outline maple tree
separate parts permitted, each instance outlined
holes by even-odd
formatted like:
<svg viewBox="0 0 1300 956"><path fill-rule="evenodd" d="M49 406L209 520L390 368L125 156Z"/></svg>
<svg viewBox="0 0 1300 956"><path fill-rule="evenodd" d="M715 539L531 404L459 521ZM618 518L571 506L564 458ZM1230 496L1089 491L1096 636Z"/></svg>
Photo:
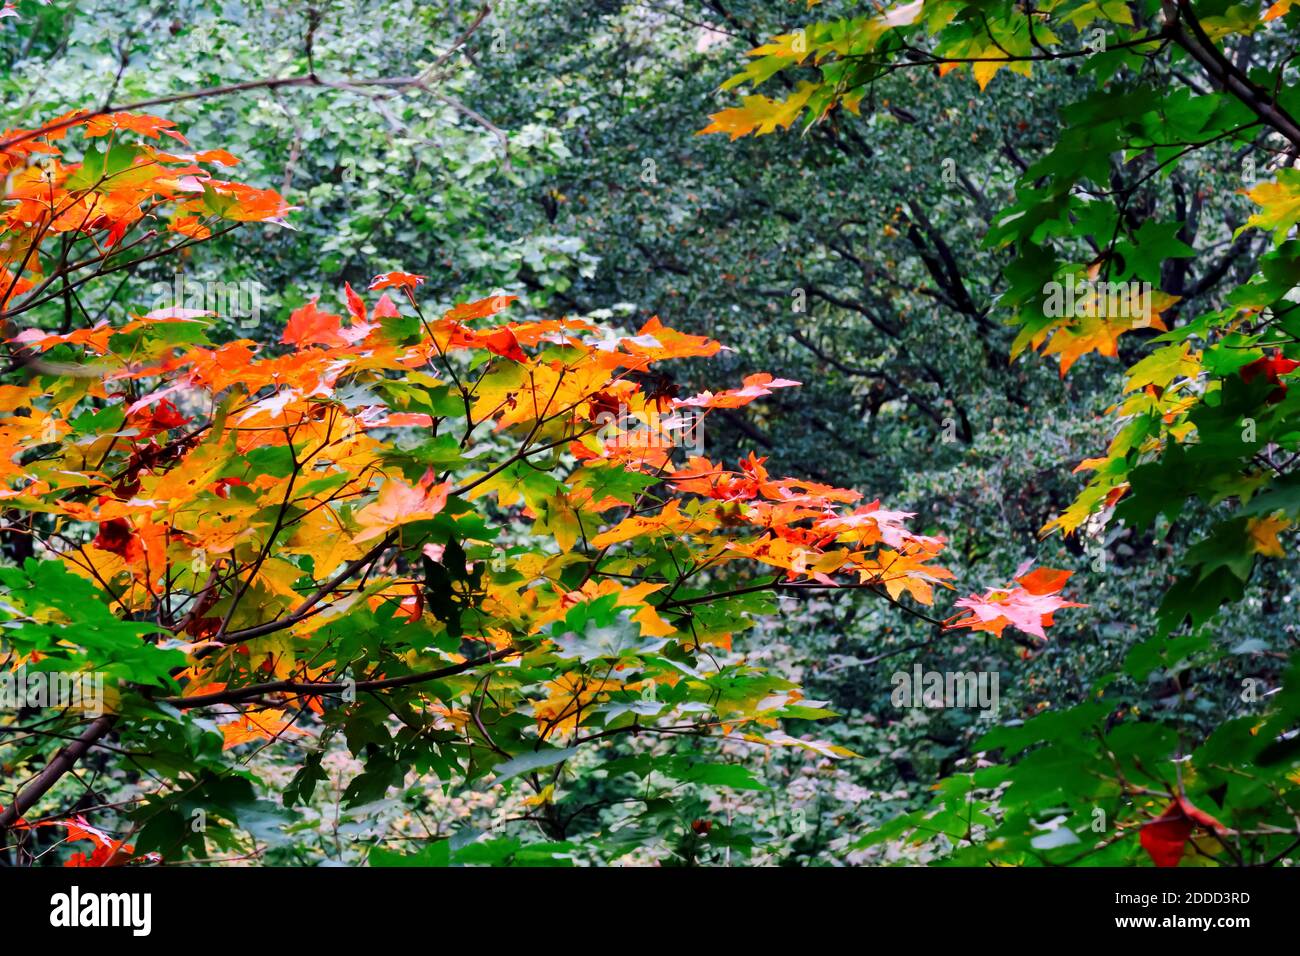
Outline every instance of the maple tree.
<svg viewBox="0 0 1300 956"><path fill-rule="evenodd" d="M1193 511L1212 516L1209 531L1188 549L1158 611L1155 634L1124 661L1129 678L1164 672L1180 683L1191 662L1225 657L1209 626L1224 604L1240 601L1261 560L1287 557L1279 536L1297 522L1295 403L1288 378L1296 368L1296 173L1290 163L1300 143L1299 100L1292 72L1297 14L1289 3L1243 5L1187 0L1129 3L971 3L964 0L916 0L849 18L812 22L751 49L749 63L722 88L749 87L739 104L714 113L700 133L759 137L794 125L845 124L892 110L879 90L893 74L970 74L983 93L1001 72L1027 78L1061 63L1083 80L1042 157L1020 166L1013 200L990 214L984 245L1006 253L995 311L1018 330L1011 356L1033 349L1058 357L1062 378L1087 354L1116 358L1131 340L1123 392L1109 408L1114 437L1105 453L1078 466L1092 477L1073 503L1041 530L1099 535L1108 527L1163 534ZM1111 676L1099 683L1087 703L990 732L974 745L981 752L1000 750L1010 762L944 780L937 801L863 837L860 847L903 834L943 833L938 845L956 861L1128 861L1143 850L1157 866L1176 865L1184 859L1276 864L1294 850L1296 684L1295 662L1266 710L1227 719L1196 746L1161 720L1125 720L1104 701ZM1215 162L1239 165L1250 216L1224 236L1199 224L1205 191L1188 204L1179 171ZM995 629L1039 610L1033 583L964 602L980 626ZM1222 292L1215 289L1256 231L1271 233L1272 247ZM1182 261L1199 255L1193 244L1220 241L1230 249L1221 262L1193 284ZM1150 213L1161 188L1175 192L1178 218L1162 222ZM780 79L787 91L775 98L756 91ZM1071 308L1061 309L1061 289L1082 290ZM1192 795L1223 807L1214 816L1192 804ZM1001 613L986 602L998 597L1015 609ZM1134 295L1139 308L1115 307L1123 295ZM1214 290L1204 309L1184 308Z"/></svg>
<svg viewBox="0 0 1300 956"><path fill-rule="evenodd" d="M188 244L211 237L211 225L224 219L227 231L240 222L280 220L289 209L276 193L213 177L210 166L233 167L238 161L223 149L189 153L187 142L170 121L147 114L80 112L58 118L38 130L6 130L0 143L4 163L0 170L8 180L3 230L5 268L0 303L6 322L46 302L64 295L96 277L154 258L182 251ZM64 163L59 143L75 128L84 136L83 154L77 163ZM48 263L39 253L46 240L61 246ZM107 264L110 257L131 251L134 259ZM164 135L179 145L174 153L159 142ZM171 215L165 222L155 213L165 206ZM150 244L162 244L162 249L148 250Z"/></svg>
<svg viewBox="0 0 1300 956"><path fill-rule="evenodd" d="M5 534L31 540L31 558L4 569L7 668L109 678L102 714L65 711L37 739L73 743L24 753L45 764L5 799L0 828L21 834L55 822L99 848L69 862L94 865L203 852L206 837L186 826L186 809L200 803L227 825L264 810L240 790L227 751L317 737L284 794L287 807L309 798L320 779L324 744L339 736L366 764L345 795L354 805L381 796L414 766L452 785L520 777L534 792L531 817L557 842L567 829L555 792L579 747L619 736L715 736L848 757L844 748L782 732L782 719L822 717L794 683L731 654L733 638L772 608L765 593L823 588L867 590L915 615L953 575L937 563L945 541L907 528L908 514L824 483L772 476L753 454L730 468L699 455L675 461L681 430L799 383L755 373L738 388L680 398L654 387L651 367L665 361L717 356L724 345L650 320L628 335L579 319L503 320L516 297L500 294L427 316L419 299L425 276L398 271L377 275L363 295L345 283L336 314L316 296L290 314L276 343L233 338L207 310L173 306L74 329L16 328L18 318L41 302L120 267L118 256L169 233L186 237L151 256L211 238L224 222L278 222L291 210L275 192L211 177L203 163L236 164L226 151L172 152L153 144L162 134L185 145L169 121L145 114L76 112L33 130L9 130L1 144L11 174L3 237L8 286L3 313L17 382L0 388ZM132 814L139 836L111 839L80 819L32 818L29 813L82 756L108 738L161 783ZM1021 571L1018 589L965 600L973 614L932 624L998 631L1009 624L1041 639L1068 573ZM66 137L82 136L81 161L65 159Z"/></svg>

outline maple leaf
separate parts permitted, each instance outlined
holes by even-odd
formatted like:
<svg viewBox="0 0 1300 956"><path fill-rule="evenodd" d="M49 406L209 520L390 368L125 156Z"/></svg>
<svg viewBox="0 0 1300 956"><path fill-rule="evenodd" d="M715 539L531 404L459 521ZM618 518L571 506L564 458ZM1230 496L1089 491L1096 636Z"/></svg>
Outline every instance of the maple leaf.
<svg viewBox="0 0 1300 956"><path fill-rule="evenodd" d="M290 207L280 195L273 190L255 188L242 183L212 179L203 179L200 184L204 189L204 196L181 205L183 211L200 211L217 215L224 219L239 222L283 222L283 217L295 207Z"/></svg>
<svg viewBox="0 0 1300 956"><path fill-rule="evenodd" d="M29 830L39 827L63 827L67 832L66 841L70 843L88 841L94 844L95 848L90 855L80 851L73 853L65 863L64 867L78 868L120 866L129 862L135 857L134 846L122 840L116 840L103 831L90 825L83 816L78 815L68 820L53 820L30 823L21 819L14 824L14 829ZM157 863L161 858L157 853L145 854L146 859Z"/></svg>
<svg viewBox="0 0 1300 956"><path fill-rule="evenodd" d="M129 323L119 328L111 326L107 320L101 320L90 328L78 329L68 333L47 332L40 329L27 329L14 336L11 341L29 348L44 351L62 344L81 346L97 354L105 354L108 349L108 343L113 335L129 332L133 330L133 324Z"/></svg>
<svg viewBox="0 0 1300 956"><path fill-rule="evenodd" d="M913 542L901 551L882 549L874 559L860 561L859 576L862 583L883 586L890 597L896 600L904 593L908 593L917 601L926 605L933 604L933 584L949 587L945 580L953 577L952 571L929 563L940 553L941 541L931 544Z"/></svg>
<svg viewBox="0 0 1300 956"><path fill-rule="evenodd" d="M825 584L832 584L833 580L829 575L843 566L848 559L848 552L844 549L824 553L818 550L794 543L782 537L759 539L755 541L732 541L727 543L727 549L768 565L787 570L787 579L794 580L803 574Z"/></svg>
<svg viewBox="0 0 1300 956"><path fill-rule="evenodd" d="M1074 602L1066 601L1057 594L1073 572L1042 568L1030 573L1019 572L1014 580L1020 585L1015 587L989 589L983 596L970 595L955 602L956 606L966 608L971 614L948 625L949 629L967 627L973 630L990 632L1000 637L1008 624L1023 632L1045 640L1045 628L1054 624L1053 613L1062 608L1087 606Z"/></svg>
<svg viewBox="0 0 1300 956"><path fill-rule="evenodd" d="M1159 313L1177 300L1161 293L1160 308L1152 307L1152 315L1145 325L1128 316L1086 316L1077 320L1074 324L1059 327L1042 353L1046 355L1059 355L1060 374L1063 378L1072 365L1082 356L1095 350L1100 355L1113 358L1118 355L1118 340L1121 335L1139 328L1144 327L1165 331L1167 327Z"/></svg>
<svg viewBox="0 0 1300 956"><path fill-rule="evenodd" d="M838 535L851 534L859 544L870 545L879 540L892 548L902 548L907 542L919 540L932 541L936 539L915 535L902 523L907 519L915 517L914 513L884 510L878 500L849 514L818 520L814 526L817 530Z"/></svg>
<svg viewBox="0 0 1300 956"><path fill-rule="evenodd" d="M432 518L440 512L445 505L450 487L449 483L436 484L431 487L408 485L396 478L388 478L384 482L375 501L358 512L356 520L363 530L354 539L354 543L360 543L382 536L392 529L411 522Z"/></svg>
<svg viewBox="0 0 1300 956"><path fill-rule="evenodd" d="M1290 527L1291 523L1288 519L1278 516L1250 519L1247 524L1247 530L1250 551L1269 557L1283 558L1287 555L1278 538L1278 534Z"/></svg>
<svg viewBox="0 0 1300 956"><path fill-rule="evenodd" d="M142 553L139 542L132 527L126 518L120 517L101 522L98 533L91 543L93 547L118 555L130 564Z"/></svg>
<svg viewBox="0 0 1300 956"><path fill-rule="evenodd" d="M733 141L749 134L762 135L772 133L779 127L788 129L806 105L818 86L804 80L786 100L776 100L760 94L749 95L742 98L742 106L725 109L710 115L711 123L696 134L727 133Z"/></svg>
<svg viewBox="0 0 1300 956"><path fill-rule="evenodd" d="M341 316L320 311L317 307L317 297L313 297L310 301L292 312L281 337L281 343L297 345L323 345L329 347L348 345L347 339L341 334Z"/></svg>
<svg viewBox="0 0 1300 956"><path fill-rule="evenodd" d="M1162 390L1167 388L1176 378L1194 378L1201 369L1200 353L1192 351L1185 342L1157 349L1128 369L1126 373L1125 392L1134 391L1153 385Z"/></svg>
<svg viewBox="0 0 1300 956"><path fill-rule="evenodd" d="M472 302L458 304L444 314L445 319L460 322L489 317L502 311L519 298L515 295L496 295Z"/></svg>
<svg viewBox="0 0 1300 956"><path fill-rule="evenodd" d="M1013 60L1008 54L1023 55L1031 53L1028 37L1006 29L1007 24L1003 23L995 36L992 32L982 32L968 38L947 44L938 50L941 56L954 58L938 66L940 77L969 64L979 89L983 92L999 70L1005 68L1013 72L1027 77L1032 75L1032 66L1030 62Z"/></svg>
<svg viewBox="0 0 1300 956"><path fill-rule="evenodd" d="M706 391L689 399L672 399L672 407L734 408L743 406L761 397L772 394L773 389L799 386L801 382L777 378L767 373L755 373L744 378L742 388L716 393Z"/></svg>
<svg viewBox="0 0 1300 956"><path fill-rule="evenodd" d="M611 528L593 537L591 543L594 547L602 548L643 536L664 535L680 535L692 530L704 530L712 527L715 522L704 516L691 516L680 512L680 502L672 499L658 514L642 516L630 516Z"/></svg>
<svg viewBox="0 0 1300 956"><path fill-rule="evenodd" d="M138 433L138 438L143 439L149 438L159 433L188 424L192 420L182 415L176 406L168 398L160 398L149 407L143 409L133 404L131 413L126 418L127 427L134 428Z"/></svg>
<svg viewBox="0 0 1300 956"><path fill-rule="evenodd" d="M1297 368L1300 368L1300 361L1285 358L1279 351L1256 360L1241 368L1239 373L1242 380L1248 384L1261 377L1276 386L1265 399L1271 404L1281 402L1287 395L1287 385L1280 381L1281 376L1288 375Z"/></svg>
<svg viewBox="0 0 1300 956"><path fill-rule="evenodd" d="M208 226L204 225L198 216L191 215L187 216L177 216L168 223L168 231L201 240L211 237L211 230Z"/></svg>
<svg viewBox="0 0 1300 956"><path fill-rule="evenodd" d="M547 683L547 697L533 704L533 713L539 729L544 736L575 730L580 718L591 711L591 704L622 686L619 682L606 679L589 679L575 671Z"/></svg>
<svg viewBox="0 0 1300 956"><path fill-rule="evenodd" d="M671 359L693 357L711 357L723 349L722 344L706 337L683 333L663 325L655 315L645 323L633 337L626 337L607 343L602 343L596 347L602 351L619 347L630 355L645 361L634 363L638 365Z"/></svg>
<svg viewBox="0 0 1300 956"><path fill-rule="evenodd" d="M368 287L369 291L374 291L392 287L407 290L408 294L426 280L427 276L396 271L378 275L374 277Z"/></svg>
<svg viewBox="0 0 1300 956"><path fill-rule="evenodd" d="M367 311L364 302L361 298L353 289L349 283L345 282L344 288L346 304L350 314L356 322L365 323L367 316Z"/></svg>
<svg viewBox="0 0 1300 956"><path fill-rule="evenodd" d="M88 856L83 852L73 853L65 863L65 867L101 867L120 866L130 861L134 855L134 846L122 840L115 840L104 832L89 825L83 817L76 817L66 825L69 842L90 841L95 845L94 851Z"/></svg>
<svg viewBox="0 0 1300 956"><path fill-rule="evenodd" d="M234 486L248 487L248 483L238 476L221 477L211 486L210 490L218 497L225 499L229 498L229 489Z"/></svg>
<svg viewBox="0 0 1300 956"><path fill-rule="evenodd" d="M175 130L176 124L172 121L152 115L123 112L95 116L88 119L85 124L85 138L105 136L115 131L131 131L156 140L161 132L183 143L187 142L183 136Z"/></svg>
<svg viewBox="0 0 1300 956"><path fill-rule="evenodd" d="M1060 591L1071 576L1073 572L1063 570L1047 568L1039 568L1027 573L1018 570L1015 580L1030 594L1038 596L1056 593Z"/></svg>
<svg viewBox="0 0 1300 956"><path fill-rule="evenodd" d="M1187 841L1198 827L1217 835L1227 834L1230 830L1212 816L1198 809L1181 795L1174 799L1161 816L1146 823L1140 828L1139 841L1157 867L1177 867L1184 854Z"/></svg>
<svg viewBox="0 0 1300 956"><path fill-rule="evenodd" d="M232 167L239 164L239 159L224 149L209 149L192 154L189 158L196 162L215 163L228 167Z"/></svg>
<svg viewBox="0 0 1300 956"><path fill-rule="evenodd" d="M245 743L257 740L274 740L287 732L308 736L308 731L294 725L293 719L274 716L274 711L250 709L231 721L217 725L224 738L223 750L228 750Z"/></svg>
<svg viewBox="0 0 1300 956"><path fill-rule="evenodd" d="M1239 190L1261 207L1260 211L1252 215L1237 234L1252 226L1273 231L1275 243L1280 245L1300 219L1300 170L1289 168L1279 169L1276 181L1258 183L1252 190Z"/></svg>
<svg viewBox="0 0 1300 956"><path fill-rule="evenodd" d="M526 362L529 358L520 347L516 337L511 328L503 326L490 332L483 333L476 339L494 354L505 357L517 362Z"/></svg>

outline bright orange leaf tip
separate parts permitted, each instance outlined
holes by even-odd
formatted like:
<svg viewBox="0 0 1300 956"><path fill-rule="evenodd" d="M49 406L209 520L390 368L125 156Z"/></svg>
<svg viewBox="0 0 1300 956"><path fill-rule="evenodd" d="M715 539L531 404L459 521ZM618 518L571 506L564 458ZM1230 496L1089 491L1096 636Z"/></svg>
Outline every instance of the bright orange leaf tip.
<svg viewBox="0 0 1300 956"><path fill-rule="evenodd" d="M237 157L225 150L217 148L191 153L176 153L172 154L162 153L157 154L162 158L191 162L213 163L229 167L237 166L240 161Z"/></svg>
<svg viewBox="0 0 1300 956"><path fill-rule="evenodd" d="M217 725L223 736L223 750L228 750L247 742L274 740L288 732L301 735L309 735L309 732L294 725L293 719L274 716L274 713L264 709L259 711L250 710L238 715L232 721Z"/></svg>
<svg viewBox="0 0 1300 956"><path fill-rule="evenodd" d="M394 271L375 276L368 287L369 291L374 291L391 287L412 290L422 284L426 280L427 276Z"/></svg>
<svg viewBox="0 0 1300 956"><path fill-rule="evenodd" d="M716 393L705 391L691 398L673 400L674 407L723 408L736 408L747 404L758 398L772 394L772 389L798 386L803 383L791 380L776 378L767 373L755 373L744 378L742 388Z"/></svg>
<svg viewBox="0 0 1300 956"><path fill-rule="evenodd" d="M182 134L175 130L176 124L172 121L152 115L124 112L118 112L91 117L85 123L85 134L87 138L105 136L113 132L126 130L157 140L160 133L167 135L186 145L189 143Z"/></svg>
<svg viewBox="0 0 1300 956"><path fill-rule="evenodd" d="M503 295L492 296L473 302L459 303L444 315L445 319L458 322L469 321L475 319L490 317L502 311L519 298L515 295Z"/></svg>
<svg viewBox="0 0 1300 956"><path fill-rule="evenodd" d="M426 480L414 488L395 478L388 478L384 482L375 501L360 510L357 515L357 522L362 530L353 540L358 544L377 538L402 525L415 521L430 519L439 513L445 505L450 487L449 483L432 484L430 476L426 476Z"/></svg>
<svg viewBox="0 0 1300 956"><path fill-rule="evenodd" d="M281 343L303 346L310 345L320 345L328 347L339 347L347 345L349 341L341 325L341 316L319 310L317 306L318 297L314 297L305 304L292 312L281 337Z"/></svg>
<svg viewBox="0 0 1300 956"><path fill-rule="evenodd" d="M1278 0L1267 9L1262 18L1265 21L1270 21L1286 15L1290 10L1293 4L1294 0Z"/></svg>
<svg viewBox="0 0 1300 956"><path fill-rule="evenodd" d="M52 826L65 828L67 832L66 841L70 843L85 841L93 842L95 848L89 856L82 851L71 855L63 866L76 868L122 866L135 858L134 846L122 840L115 840L108 834L90 825L83 816L78 815L68 820L43 821L32 824L20 819L14 825L14 829L25 830ZM162 858L158 853L149 853L140 858L152 862L160 862Z"/></svg>
<svg viewBox="0 0 1300 956"><path fill-rule="evenodd" d="M365 303L348 282L344 283L344 293L347 309L357 327L366 325L369 315ZM379 298L372 317L376 319L396 318L399 314L395 305L386 293Z"/></svg>
<svg viewBox="0 0 1300 956"><path fill-rule="evenodd" d="M948 624L949 628L967 627L973 630L991 632L999 637L1008 625L1038 638L1046 640L1045 628L1054 624L1053 613L1062 608L1088 606L1065 600L1058 594L1073 572L1047 568L1029 571L1030 561L1017 570L1014 580L1019 586L989 589L983 596L970 595L954 603L970 612L969 616Z"/></svg>

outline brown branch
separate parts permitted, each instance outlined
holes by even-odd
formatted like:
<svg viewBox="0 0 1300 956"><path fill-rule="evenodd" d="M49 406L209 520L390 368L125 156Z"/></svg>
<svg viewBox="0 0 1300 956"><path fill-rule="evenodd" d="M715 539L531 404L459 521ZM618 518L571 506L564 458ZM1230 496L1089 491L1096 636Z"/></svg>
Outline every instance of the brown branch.
<svg viewBox="0 0 1300 956"><path fill-rule="evenodd" d="M1264 122L1282 135L1296 147L1300 149L1300 123L1266 91L1250 80L1248 76L1227 59L1205 32L1195 15L1188 0L1162 0L1162 8L1167 21L1164 32L1172 41L1187 52L1220 87L1242 103Z"/></svg>
<svg viewBox="0 0 1300 956"><path fill-rule="evenodd" d="M155 701L183 709L239 702L271 693L290 693L314 696L352 690L369 692L413 685L456 675L483 665L503 659L519 652L517 648L505 648L476 658L435 670L414 673L398 677L356 682L303 682L284 680L252 685L197 696L160 698Z"/></svg>
<svg viewBox="0 0 1300 956"><path fill-rule="evenodd" d="M29 784L17 793L13 801L0 812L0 833L4 832L20 819L56 782L74 766L77 761L111 730L117 718L106 714L94 720L76 741L61 749Z"/></svg>

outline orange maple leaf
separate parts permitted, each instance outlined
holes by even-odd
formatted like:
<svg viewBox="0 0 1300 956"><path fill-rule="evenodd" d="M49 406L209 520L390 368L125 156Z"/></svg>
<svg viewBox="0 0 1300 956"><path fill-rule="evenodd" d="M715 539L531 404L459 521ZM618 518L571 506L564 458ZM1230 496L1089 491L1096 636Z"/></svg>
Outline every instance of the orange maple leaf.
<svg viewBox="0 0 1300 956"><path fill-rule="evenodd" d="M446 503L450 483L441 483L431 487L411 486L396 478L387 478L381 488L376 501L362 509L357 515L357 522L364 530L353 539L357 544L380 537L392 529L411 522L432 518L442 510Z"/></svg>

